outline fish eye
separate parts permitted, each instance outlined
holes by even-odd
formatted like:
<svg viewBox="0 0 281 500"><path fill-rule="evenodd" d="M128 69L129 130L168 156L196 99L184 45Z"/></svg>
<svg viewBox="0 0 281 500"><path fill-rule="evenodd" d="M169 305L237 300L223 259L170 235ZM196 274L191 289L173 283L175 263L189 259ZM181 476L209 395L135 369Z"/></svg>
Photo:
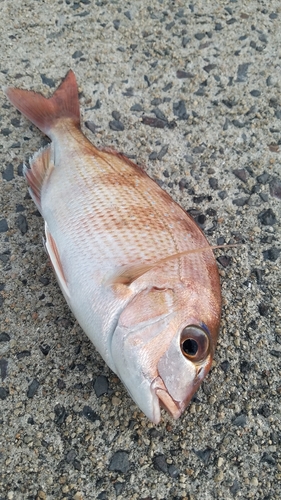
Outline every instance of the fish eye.
<svg viewBox="0 0 281 500"><path fill-rule="evenodd" d="M193 325L189 325L182 330L180 342L182 352L185 357L195 362L199 362L203 360L207 355L209 348L210 343L208 334L204 330L197 326Z"/></svg>

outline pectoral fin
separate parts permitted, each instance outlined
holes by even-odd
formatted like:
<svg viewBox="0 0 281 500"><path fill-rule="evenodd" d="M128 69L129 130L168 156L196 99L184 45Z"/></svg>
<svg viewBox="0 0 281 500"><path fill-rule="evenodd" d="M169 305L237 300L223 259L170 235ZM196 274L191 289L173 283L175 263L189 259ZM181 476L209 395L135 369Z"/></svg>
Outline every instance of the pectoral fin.
<svg viewBox="0 0 281 500"><path fill-rule="evenodd" d="M60 257L57 246L54 239L51 234L48 228L47 223L45 223L46 244L45 245L52 264L59 284L66 298L70 298L70 295L66 278L64 272Z"/></svg>

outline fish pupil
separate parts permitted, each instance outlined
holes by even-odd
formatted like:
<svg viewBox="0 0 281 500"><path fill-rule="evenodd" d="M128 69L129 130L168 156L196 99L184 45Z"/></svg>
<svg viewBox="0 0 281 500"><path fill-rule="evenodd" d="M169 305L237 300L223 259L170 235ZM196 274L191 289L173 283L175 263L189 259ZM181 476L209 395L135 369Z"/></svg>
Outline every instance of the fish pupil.
<svg viewBox="0 0 281 500"><path fill-rule="evenodd" d="M198 343L194 340L189 338L184 341L182 345L183 350L186 354L191 356L195 356L198 350Z"/></svg>

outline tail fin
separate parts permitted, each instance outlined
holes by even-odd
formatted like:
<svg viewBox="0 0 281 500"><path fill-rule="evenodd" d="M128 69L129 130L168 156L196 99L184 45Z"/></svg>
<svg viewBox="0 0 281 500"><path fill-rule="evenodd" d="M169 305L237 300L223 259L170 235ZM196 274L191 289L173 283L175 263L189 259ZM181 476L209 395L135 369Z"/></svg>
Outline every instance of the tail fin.
<svg viewBox="0 0 281 500"><path fill-rule="evenodd" d="M71 119L74 125L80 128L80 115L77 84L74 72L70 70L60 85L51 97L47 99L42 94L31 91L15 88L8 88L4 89L5 93L12 104L44 133L50 137L52 136L52 130L58 121L65 118Z"/></svg>

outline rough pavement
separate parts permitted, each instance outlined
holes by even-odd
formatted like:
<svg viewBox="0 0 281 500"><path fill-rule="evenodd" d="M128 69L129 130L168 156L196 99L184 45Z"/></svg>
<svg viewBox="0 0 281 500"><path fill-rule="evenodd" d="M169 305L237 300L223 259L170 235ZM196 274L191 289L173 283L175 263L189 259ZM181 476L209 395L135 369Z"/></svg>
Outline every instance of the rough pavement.
<svg viewBox="0 0 281 500"><path fill-rule="evenodd" d="M0 500L56 500L133 499L184 500L279 499L281 472L280 449L280 381L281 329L280 325L281 113L280 77L281 9L279 1L251 0L175 2L164 0L122 1L92 0L49 2L29 0L8 3L2 0L0 23L1 56L0 83L37 90L49 96L70 67L75 71L79 84L81 109L87 135L97 145L110 146L125 153L141 165L201 224L211 244L244 243L241 247L216 252L219 262L223 296L223 312L220 337L212 370L183 417L175 423L164 413L160 426L151 425L134 404L117 378L110 372L72 316L57 285L42 245L43 222L27 192L27 187L22 175L22 165L47 139L12 107L1 92L0 135L1 172L0 177L0 311L1 315L0 336Z"/></svg>

